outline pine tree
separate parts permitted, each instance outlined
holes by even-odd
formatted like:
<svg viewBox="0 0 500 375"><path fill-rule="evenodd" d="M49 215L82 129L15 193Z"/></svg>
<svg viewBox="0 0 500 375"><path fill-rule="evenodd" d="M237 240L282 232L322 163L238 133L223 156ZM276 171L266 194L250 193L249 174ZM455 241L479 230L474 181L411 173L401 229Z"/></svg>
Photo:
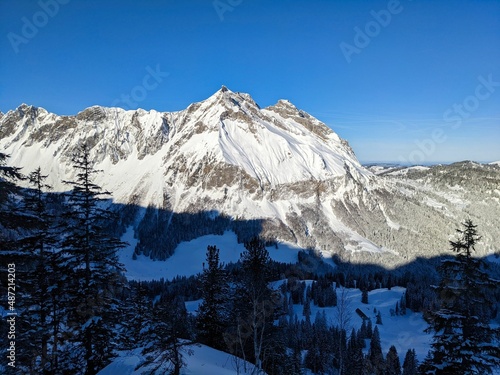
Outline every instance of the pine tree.
<svg viewBox="0 0 500 375"><path fill-rule="evenodd" d="M244 245L246 249L241 255L240 260L242 267L242 274L236 291L237 297L234 304L234 320L237 325L233 329L234 334L225 336L226 341L236 342L240 344L243 359L250 359L254 362L257 369L261 370L267 346L271 339L268 334L272 329L276 308L281 305L279 297L268 285L270 257L263 241L257 237Z"/></svg>
<svg viewBox="0 0 500 375"><path fill-rule="evenodd" d="M16 233L11 233L21 228L25 228L27 223L24 216L18 213L16 204L10 198L11 194L18 192L20 188L14 183L25 178L20 172L20 168L7 165L8 154L0 153L0 249L4 251L8 249L13 251L13 238Z"/></svg>
<svg viewBox="0 0 500 375"><path fill-rule="evenodd" d="M87 146L83 145L73 159L76 176L75 181L64 181L73 188L68 194L68 207L65 217L64 231L66 235L63 244L67 273L71 276L67 287L71 290L71 302L74 308L70 317L69 327L72 341L76 344L74 354L83 359L83 363L72 363L74 368L81 368L84 375L93 375L106 365L112 355L112 331L119 303L115 295L124 282L120 272L124 269L118 261L116 251L125 244L108 234L104 229L116 219L109 209L103 208L104 202L103 197L111 195L92 182L93 177L98 171L94 169Z"/></svg>
<svg viewBox="0 0 500 375"><path fill-rule="evenodd" d="M396 349L394 345L393 344L390 348L386 357L386 369L385 374L388 375L401 375L401 366L398 354Z"/></svg>
<svg viewBox="0 0 500 375"><path fill-rule="evenodd" d="M118 331L120 335L119 340L119 350L130 350L147 344L148 340L144 333L144 329L152 319L151 315L153 307L152 299L148 294L148 289L143 282L134 282L130 284L130 289L123 298L127 302L120 304L122 318L119 324Z"/></svg>
<svg viewBox="0 0 500 375"><path fill-rule="evenodd" d="M374 330L373 332L372 322L371 319L367 319L366 332L367 336L365 337L368 339L372 339L373 334Z"/></svg>
<svg viewBox="0 0 500 375"><path fill-rule="evenodd" d="M367 289L363 289L362 291L362 295L361 302L364 304L368 304L368 291Z"/></svg>
<svg viewBox="0 0 500 375"><path fill-rule="evenodd" d="M303 306L303 310L302 314L305 318L306 320L310 321L311 312L310 301L308 297L307 297Z"/></svg>
<svg viewBox="0 0 500 375"><path fill-rule="evenodd" d="M404 316L405 314L406 316L406 293L404 293L400 300L400 305L399 303L400 311L400 315Z"/></svg>
<svg viewBox="0 0 500 375"><path fill-rule="evenodd" d="M500 348L495 340L499 337L499 329L493 329L489 324L491 317L491 293L497 289L500 283L488 276L487 269L488 265L482 260L473 257L475 246L480 239L476 227L471 220L466 220L463 224L464 229L458 229L459 240L449 242L456 255L453 259L444 260L440 268L442 278L440 284L436 288L440 302L440 310L430 312L429 331L434 331L434 340L429 357L422 366L422 371L427 374L466 374L491 373L493 365L500 365Z"/></svg>
<svg viewBox="0 0 500 375"><path fill-rule="evenodd" d="M378 311L376 317L376 324L378 325L382 325L383 323L382 324L382 319L380 311Z"/></svg>
<svg viewBox="0 0 500 375"><path fill-rule="evenodd" d="M409 349L406 354L405 357L403 364L403 371L402 375L417 375L418 373L418 363L416 357L415 349Z"/></svg>
<svg viewBox="0 0 500 375"><path fill-rule="evenodd" d="M47 176L43 176L39 167L27 177L33 188L27 191L22 208L23 215L33 217L34 223L27 235L17 241L17 247L26 257L27 272L23 275L21 290L28 294L21 300L25 302L25 313L20 315L21 320L25 325L25 329L20 330L19 338L21 351L20 356L24 353L27 361L32 362L25 368L43 374L50 374L56 372L59 354L59 344L62 338L59 331L60 324L63 319L64 301L65 297L63 285L66 277L62 271L62 259L57 247L59 235L55 229L56 219L50 212L45 192L43 191L51 188L44 182Z"/></svg>
<svg viewBox="0 0 500 375"><path fill-rule="evenodd" d="M227 276L222 264L219 261L219 249L214 246L208 246L206 257L207 267L204 267L203 273L201 277L202 281L203 302L200 305L198 312L197 319L198 337L201 342L215 348L222 349L223 345L223 333L227 326L227 302L229 298L229 290Z"/></svg>
<svg viewBox="0 0 500 375"><path fill-rule="evenodd" d="M360 346L360 341L356 334L356 332L353 327L351 335L348 342L347 349L346 361L345 370L344 374L351 375L363 375L363 359L362 346Z"/></svg>
<svg viewBox="0 0 500 375"><path fill-rule="evenodd" d="M179 375L181 370L186 365L182 352L182 348L193 344L192 337L191 324L183 300L179 298L175 298L172 300L162 297L154 306L151 316L151 321L145 328L146 333L148 338L148 342L144 348L142 353L145 357L145 361L136 366L136 370L143 368L151 374L163 373L166 374ZM190 356L193 352L188 349L187 352Z"/></svg>
<svg viewBox="0 0 500 375"><path fill-rule="evenodd" d="M375 375L384 375L385 363L382 351L379 332L377 325L373 331L373 335L370 342L370 347L368 356L371 363L373 367Z"/></svg>

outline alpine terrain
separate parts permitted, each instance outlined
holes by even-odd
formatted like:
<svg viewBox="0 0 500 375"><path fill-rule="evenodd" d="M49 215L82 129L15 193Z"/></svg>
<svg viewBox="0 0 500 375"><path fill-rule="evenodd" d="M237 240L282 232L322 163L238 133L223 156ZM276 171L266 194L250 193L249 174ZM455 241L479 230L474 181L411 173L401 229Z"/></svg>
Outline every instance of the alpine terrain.
<svg viewBox="0 0 500 375"><path fill-rule="evenodd" d="M0 283L0 343L7 353L0 360L0 372L11 374L60 374L93 375L126 374L245 374L298 375L306 374L395 375L500 373L499 312L500 165L465 161L447 165L401 167L360 164L350 146L325 124L285 100L261 109L249 95L222 88L211 97L175 113L91 106L74 116L62 116L25 104L0 116L0 272L5 276Z"/></svg>
<svg viewBox="0 0 500 375"><path fill-rule="evenodd" d="M369 262L390 267L410 262L417 257L432 257L448 249L439 248L448 238L448 229L467 216L471 217L484 231L482 255L495 252L493 239L500 237L500 166L467 162L444 166L395 169L365 168L360 164L348 143L323 123L285 100L262 109L248 94L233 92L223 87L211 97L177 112L163 112L91 106L74 116L61 116L25 104L0 116L0 150L10 155L9 164L16 166L39 166L55 192L68 190L62 181L73 179L72 158L80 144L87 144L96 169L104 171L95 176L95 182L112 193L113 209L121 214L119 233L132 229L137 242L131 252L160 260L170 257L179 243L205 235L234 231L241 242L258 235L271 243L291 243L303 248L317 249L326 257L336 254L341 260Z"/></svg>

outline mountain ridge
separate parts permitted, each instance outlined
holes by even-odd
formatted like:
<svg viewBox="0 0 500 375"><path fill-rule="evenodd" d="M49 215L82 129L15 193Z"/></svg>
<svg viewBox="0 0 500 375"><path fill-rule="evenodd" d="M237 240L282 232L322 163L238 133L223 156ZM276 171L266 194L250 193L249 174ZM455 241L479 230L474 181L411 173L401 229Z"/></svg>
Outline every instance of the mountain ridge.
<svg viewBox="0 0 500 375"><path fill-rule="evenodd" d="M122 219L124 227L132 225L139 244L131 250L158 260L170 256L179 242L230 229L233 220L240 233L261 236L269 241L291 243L301 247L315 249L327 256L335 254L347 259L395 265L410 261L417 256L436 256L436 244L447 241L444 228L453 227L464 217L464 207L477 216L480 211L470 210L471 205L478 205L483 196L471 194L467 185L463 192L449 189L433 177L434 169L377 175L361 166L349 144L323 123L285 100L261 109L249 94L233 92L223 87L207 99L175 112L132 110L94 106L83 110L74 116L60 116L32 106L23 105L0 118L0 149L11 156L9 164L33 169L39 165L56 192L68 189L61 181L74 179L71 159L81 143L87 143L96 168L105 172L96 176L96 183L113 193L113 201L123 206ZM483 171L465 163L460 169L447 168L442 173L472 173L481 178ZM493 217L498 204L493 192L490 205ZM492 166L490 179L495 182L499 171ZM428 183L440 187L435 195ZM486 222L491 233L490 238L497 232ZM420 250L411 245L416 241L421 244ZM177 231L184 231L182 238L173 234Z"/></svg>

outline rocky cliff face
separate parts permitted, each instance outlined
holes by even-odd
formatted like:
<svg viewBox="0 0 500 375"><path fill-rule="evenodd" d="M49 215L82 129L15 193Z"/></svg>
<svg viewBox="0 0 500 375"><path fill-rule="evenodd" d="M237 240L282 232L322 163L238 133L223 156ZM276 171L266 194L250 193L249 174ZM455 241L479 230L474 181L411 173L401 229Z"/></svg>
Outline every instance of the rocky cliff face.
<svg viewBox="0 0 500 375"><path fill-rule="evenodd" d="M224 87L208 99L191 105L183 111L167 113L140 110L128 111L118 108L90 107L74 116L58 116L40 108L24 105L0 117L0 150L12 155L10 164L24 167L26 173L39 166L49 178L56 191L65 191L61 180L74 178L70 160L80 144L87 143L97 168L104 171L96 177L96 182L113 193L113 200L122 215L122 226L133 226L139 241L136 251L160 259L168 257L180 241L229 229L234 230L242 240L257 233L272 241L285 241L320 250L326 256L335 253L346 259L388 264L404 263L419 255L434 256L441 242L447 248L447 238L462 218L461 207L450 200L448 210L427 204L425 191L419 177L413 174L376 176L360 165L349 145L323 123L284 100L264 109L260 108L248 94L234 93ZM498 178L498 166L488 166L494 175ZM498 202L493 199L494 209L498 210Z"/></svg>

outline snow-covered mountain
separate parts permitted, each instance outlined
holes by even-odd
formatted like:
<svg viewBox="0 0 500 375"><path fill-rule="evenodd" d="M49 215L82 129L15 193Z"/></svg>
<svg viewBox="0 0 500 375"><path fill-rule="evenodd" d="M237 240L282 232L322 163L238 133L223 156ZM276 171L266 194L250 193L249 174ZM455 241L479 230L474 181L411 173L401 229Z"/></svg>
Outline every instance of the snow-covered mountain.
<svg viewBox="0 0 500 375"><path fill-rule="evenodd" d="M326 125L284 99L267 108L260 108L248 94L234 93L224 86L211 97L176 113L99 107L88 108L74 116L61 116L24 104L0 117L0 150L12 155L9 164L23 167L26 174L40 165L56 192L68 189L61 181L74 178L71 158L82 143L88 143L97 168L104 172L96 176L96 182L113 193L115 208L122 214L121 231L133 231L137 240L136 253L160 259L169 257L179 243L205 235L233 230L241 241L257 233L272 241L293 243L304 248L316 248L326 255L337 254L342 258L394 265L410 261L419 255L430 256L435 254L461 220L463 208L479 203L467 196L469 187L454 187L436 199L432 183L422 182L414 170L378 176L361 166L349 145ZM499 210L497 191L493 189L491 210ZM450 194L461 195L463 188L464 198L451 198ZM493 176L498 179L499 174L495 167L483 166L494 169ZM441 197L444 203L433 203Z"/></svg>

